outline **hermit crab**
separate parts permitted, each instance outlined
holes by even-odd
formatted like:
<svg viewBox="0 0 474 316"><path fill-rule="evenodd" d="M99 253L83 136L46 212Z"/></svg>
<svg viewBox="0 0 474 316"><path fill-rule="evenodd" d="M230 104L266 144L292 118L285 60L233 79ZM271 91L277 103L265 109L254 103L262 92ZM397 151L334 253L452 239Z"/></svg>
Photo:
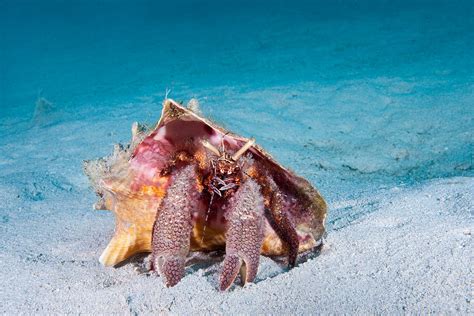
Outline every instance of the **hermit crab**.
<svg viewBox="0 0 474 316"><path fill-rule="evenodd" d="M167 98L163 104L162 116L155 127L148 129L137 123L132 124L132 142L126 146L116 145L113 155L84 163L84 169L100 199L93 208L111 210L115 213L115 234L100 258L100 262L106 266L114 266L135 254L143 252L151 252L152 269L160 275L167 286L174 286L184 276L186 260L190 253L199 252L226 251L220 274L219 283L220 290L226 290L232 285L239 273L244 283L253 281L257 273L260 255L286 258L290 268L295 265L298 253L311 251L321 244L325 231L326 203L319 193L309 182L283 167L251 139L236 135L202 117L196 109L197 102L193 99L187 107Z"/></svg>

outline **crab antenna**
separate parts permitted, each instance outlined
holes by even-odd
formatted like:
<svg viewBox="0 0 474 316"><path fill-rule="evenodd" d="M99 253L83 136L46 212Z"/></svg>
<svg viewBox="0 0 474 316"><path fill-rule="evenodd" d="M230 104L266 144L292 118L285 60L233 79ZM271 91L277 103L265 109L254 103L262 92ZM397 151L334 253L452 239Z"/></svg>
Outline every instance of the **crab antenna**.
<svg viewBox="0 0 474 316"><path fill-rule="evenodd" d="M232 160L237 161L251 146L255 144L255 140L256 139L252 138L243 146L232 156Z"/></svg>
<svg viewBox="0 0 474 316"><path fill-rule="evenodd" d="M219 151L219 150L206 140L203 140L202 143L202 145L218 156L222 155L221 154Z"/></svg>
<svg viewBox="0 0 474 316"><path fill-rule="evenodd" d="M222 135L221 140L221 148L223 149L221 149L224 154L225 152L225 145L224 141L225 137L230 133L228 132L226 132L226 133Z"/></svg>
<svg viewBox="0 0 474 316"><path fill-rule="evenodd" d="M171 93L171 89L167 88L166 87L165 94L165 100L168 99L168 95Z"/></svg>

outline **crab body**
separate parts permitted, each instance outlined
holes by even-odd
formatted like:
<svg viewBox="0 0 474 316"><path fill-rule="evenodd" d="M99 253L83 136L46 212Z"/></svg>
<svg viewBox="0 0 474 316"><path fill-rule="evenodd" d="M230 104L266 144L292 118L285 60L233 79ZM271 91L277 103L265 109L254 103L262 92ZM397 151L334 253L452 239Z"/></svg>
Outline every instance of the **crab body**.
<svg viewBox="0 0 474 316"><path fill-rule="evenodd" d="M127 147L118 146L110 157L85 163L85 170L100 199L94 208L113 210L116 216L115 235L99 260L105 265L114 265L139 252L152 252L152 266L163 278L167 286L173 286L183 277L186 259L190 252L225 250L225 257L220 278L220 288L224 290L230 287L240 271L243 282L251 282L257 273L260 254L270 256L286 256L290 267L294 265L298 253L310 250L319 244L324 233L324 223L326 215L326 205L323 199L310 183L281 166L252 140L232 134L168 98L164 103L162 116L156 127L148 131L136 124L132 126L133 142Z"/></svg>

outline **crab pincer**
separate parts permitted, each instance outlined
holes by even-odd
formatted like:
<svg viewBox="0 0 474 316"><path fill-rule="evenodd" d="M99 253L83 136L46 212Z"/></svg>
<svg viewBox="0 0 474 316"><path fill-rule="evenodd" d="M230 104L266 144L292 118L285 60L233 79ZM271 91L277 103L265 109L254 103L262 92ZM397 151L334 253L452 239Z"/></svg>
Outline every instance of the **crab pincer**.
<svg viewBox="0 0 474 316"><path fill-rule="evenodd" d="M264 202L261 194L259 185L254 181L249 179L241 186L229 202L226 212L226 216L228 220L228 227L226 235L226 254L220 278L220 290L226 290L231 286L240 270L242 283L252 282L257 274L260 253L263 240L264 215Z"/></svg>
<svg viewBox="0 0 474 316"><path fill-rule="evenodd" d="M152 260L153 268L158 270L159 274L163 277L166 286L174 286L180 281L184 274L186 258L189 252L190 244L190 236L192 228L192 222L191 215L194 208L193 204L194 196L197 192L193 185L195 174L193 166L187 166L173 174L174 180L167 192L157 213L155 224L153 228L152 245Z"/></svg>

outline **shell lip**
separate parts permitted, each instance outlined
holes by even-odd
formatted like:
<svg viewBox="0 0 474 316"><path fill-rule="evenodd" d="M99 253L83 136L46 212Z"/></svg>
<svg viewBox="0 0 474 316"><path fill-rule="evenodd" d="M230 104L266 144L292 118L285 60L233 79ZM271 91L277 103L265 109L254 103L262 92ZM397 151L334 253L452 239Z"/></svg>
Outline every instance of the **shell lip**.
<svg viewBox="0 0 474 316"><path fill-rule="evenodd" d="M223 137L229 137L244 144L252 141L254 138L248 138L238 135L219 126L215 123L201 116L170 98L163 100L163 105L162 114L160 119L150 133L150 135L158 131L158 129L168 123L167 121L171 116L173 120L178 118L182 119L183 116L188 116L188 120L196 120L201 122L218 132ZM293 177L302 178L294 174L285 167L280 164L267 152L263 148L254 142L249 150L252 154L268 161L286 174L287 177Z"/></svg>

